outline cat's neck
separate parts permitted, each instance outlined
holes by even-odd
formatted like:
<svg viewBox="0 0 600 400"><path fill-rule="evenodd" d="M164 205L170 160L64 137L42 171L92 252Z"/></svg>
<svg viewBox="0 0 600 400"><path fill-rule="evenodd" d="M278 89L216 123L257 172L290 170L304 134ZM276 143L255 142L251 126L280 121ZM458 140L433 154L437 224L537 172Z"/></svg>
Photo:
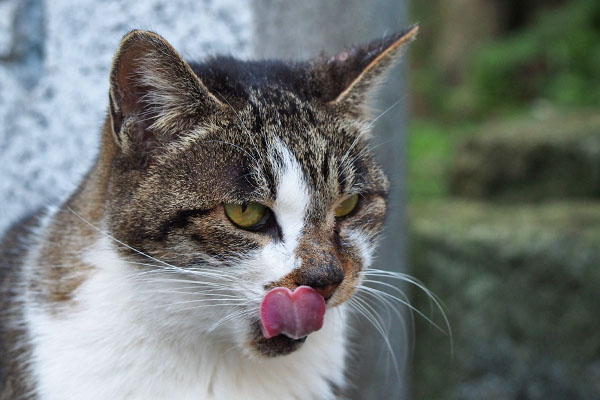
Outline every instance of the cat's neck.
<svg viewBox="0 0 600 400"><path fill-rule="evenodd" d="M280 398L333 398L332 385L342 385L343 379L345 348L344 327L345 311L340 307L333 309L322 330L311 335L301 349L287 356L266 358L242 353L236 345L222 340L216 335L207 335L190 325L175 327L177 317L167 318L153 310L152 294L141 294L133 290L131 276L135 273L133 268L119 256L109 238L98 234L93 242L80 257L82 262L92 267L84 282L79 286L69 304L60 311L48 311L35 307L28 307L26 317L35 337L41 341L35 349L33 372L35 376L44 377L39 386L43 398L108 398L117 399L190 398L215 399L234 398L257 399L271 398L275 394Z"/></svg>

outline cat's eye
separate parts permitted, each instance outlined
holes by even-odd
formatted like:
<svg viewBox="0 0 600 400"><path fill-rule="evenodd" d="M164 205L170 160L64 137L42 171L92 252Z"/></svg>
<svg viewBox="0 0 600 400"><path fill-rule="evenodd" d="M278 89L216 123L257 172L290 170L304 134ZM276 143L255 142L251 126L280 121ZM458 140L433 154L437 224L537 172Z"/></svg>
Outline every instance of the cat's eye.
<svg viewBox="0 0 600 400"><path fill-rule="evenodd" d="M225 212L228 218L237 226L241 228L251 230L256 228L260 225L267 213L267 207L259 203L253 202L240 204L230 203L224 203Z"/></svg>
<svg viewBox="0 0 600 400"><path fill-rule="evenodd" d="M358 203L359 198L359 194L354 194L343 201L335 210L335 217L340 218L344 217L350 214L356 207Z"/></svg>

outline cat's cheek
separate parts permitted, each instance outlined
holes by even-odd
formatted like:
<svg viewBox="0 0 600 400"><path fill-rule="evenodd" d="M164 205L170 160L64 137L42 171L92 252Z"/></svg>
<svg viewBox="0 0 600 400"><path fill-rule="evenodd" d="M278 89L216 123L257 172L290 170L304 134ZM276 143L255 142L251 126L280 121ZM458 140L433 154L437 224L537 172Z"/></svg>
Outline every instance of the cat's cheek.
<svg viewBox="0 0 600 400"><path fill-rule="evenodd" d="M359 253L355 247L349 247L343 250L344 257L341 261L344 269L344 279L328 302L328 307L330 308L339 306L349 300L357 290L360 285L362 280L362 276L361 272L364 268L364 264Z"/></svg>

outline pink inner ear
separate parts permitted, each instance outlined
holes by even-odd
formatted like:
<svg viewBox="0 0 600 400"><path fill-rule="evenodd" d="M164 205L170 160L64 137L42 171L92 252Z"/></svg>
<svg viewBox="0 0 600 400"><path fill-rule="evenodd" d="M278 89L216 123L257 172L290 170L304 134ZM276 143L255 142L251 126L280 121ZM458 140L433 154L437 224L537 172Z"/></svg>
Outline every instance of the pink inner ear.
<svg viewBox="0 0 600 400"><path fill-rule="evenodd" d="M118 53L118 61L115 65L115 69L113 72L114 93L119 104L119 108L124 115L130 115L135 114L140 111L141 104L138 98L143 95L139 81L139 75L143 73L140 69L143 57L147 55L152 49L149 44L144 41L134 41L127 46Z"/></svg>
<svg viewBox="0 0 600 400"><path fill-rule="evenodd" d="M322 326L326 307L325 300L317 291L310 287L306 286L301 286L292 291L284 287L277 287L269 291L262 302L260 311L261 323L261 328L264 336L268 339L281 334L289 337L293 339L300 339L315 331L319 330Z"/></svg>

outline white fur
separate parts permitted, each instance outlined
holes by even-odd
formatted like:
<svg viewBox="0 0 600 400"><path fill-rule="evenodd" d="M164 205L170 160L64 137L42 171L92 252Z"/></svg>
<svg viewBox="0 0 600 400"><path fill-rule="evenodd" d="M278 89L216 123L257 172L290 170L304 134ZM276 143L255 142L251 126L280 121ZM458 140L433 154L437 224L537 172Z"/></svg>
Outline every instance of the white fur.
<svg viewBox="0 0 600 400"><path fill-rule="evenodd" d="M350 244L358 248L364 268L368 267L371 265L375 249L372 239L369 235L365 233L360 231L355 230L349 232L348 236L352 243Z"/></svg>
<svg viewBox="0 0 600 400"><path fill-rule="evenodd" d="M223 271L241 277L232 281L211 276L209 272L187 279L185 275L174 275L184 282L174 282L172 272L148 274L139 272L138 267L122 259L115 249L120 244L101 232L81 257L83 261L94 268L87 280L77 289L73 303L67 304L68 310L54 312L37 307L33 297L27 300L26 321L31 333L33 354L32 371L37 381L40 398L52 400L75 399L216 399L333 399L330 382L343 387L344 376L346 310L344 305L327 310L323 328L311 334L300 349L288 355L268 359L252 353L247 341L251 323L257 321L259 304L265 293L264 283L282 278L299 264L295 253L309 201L308 190L297 162L288 150L280 145L277 150L283 162L277 181L277 196L273 209L283 234L283 240L277 244L270 244L231 270ZM244 312L226 323L219 323L237 309L225 303L232 298ZM210 307L184 307L198 301ZM203 292L223 295L212 303L210 295ZM209 291L221 284L229 290ZM167 270L172 267L148 260Z"/></svg>
<svg viewBox="0 0 600 400"><path fill-rule="evenodd" d="M295 268L299 267L299 259L294 254L305 222L305 216L310 200L307 185L298 162L292 154L282 143L278 142L273 151L280 157L282 164L272 169L279 172L276 177L276 198L272 208L283 235L282 241L273 242L264 247L255 265L259 270L252 270L253 274L259 273L261 278L261 285L276 281L288 274ZM271 163L276 164L275 157L271 157Z"/></svg>
<svg viewBox="0 0 600 400"><path fill-rule="evenodd" d="M97 269L78 291L73 307L69 312L55 314L28 306L27 321L32 333L34 356L33 371L39 383L39 391L42 399L299 399L332 398L327 381L339 384L343 382L345 311L341 309L328 310L323 328L319 331L311 334L301 349L287 356L268 359L253 357L238 351L226 339L203 334L200 326L195 330L189 320L177 328L167 316L151 308L161 300L152 301L152 296L145 296L136 292L136 285L131 279L131 266L120 259L109 239L101 236L89 250L87 260Z"/></svg>

